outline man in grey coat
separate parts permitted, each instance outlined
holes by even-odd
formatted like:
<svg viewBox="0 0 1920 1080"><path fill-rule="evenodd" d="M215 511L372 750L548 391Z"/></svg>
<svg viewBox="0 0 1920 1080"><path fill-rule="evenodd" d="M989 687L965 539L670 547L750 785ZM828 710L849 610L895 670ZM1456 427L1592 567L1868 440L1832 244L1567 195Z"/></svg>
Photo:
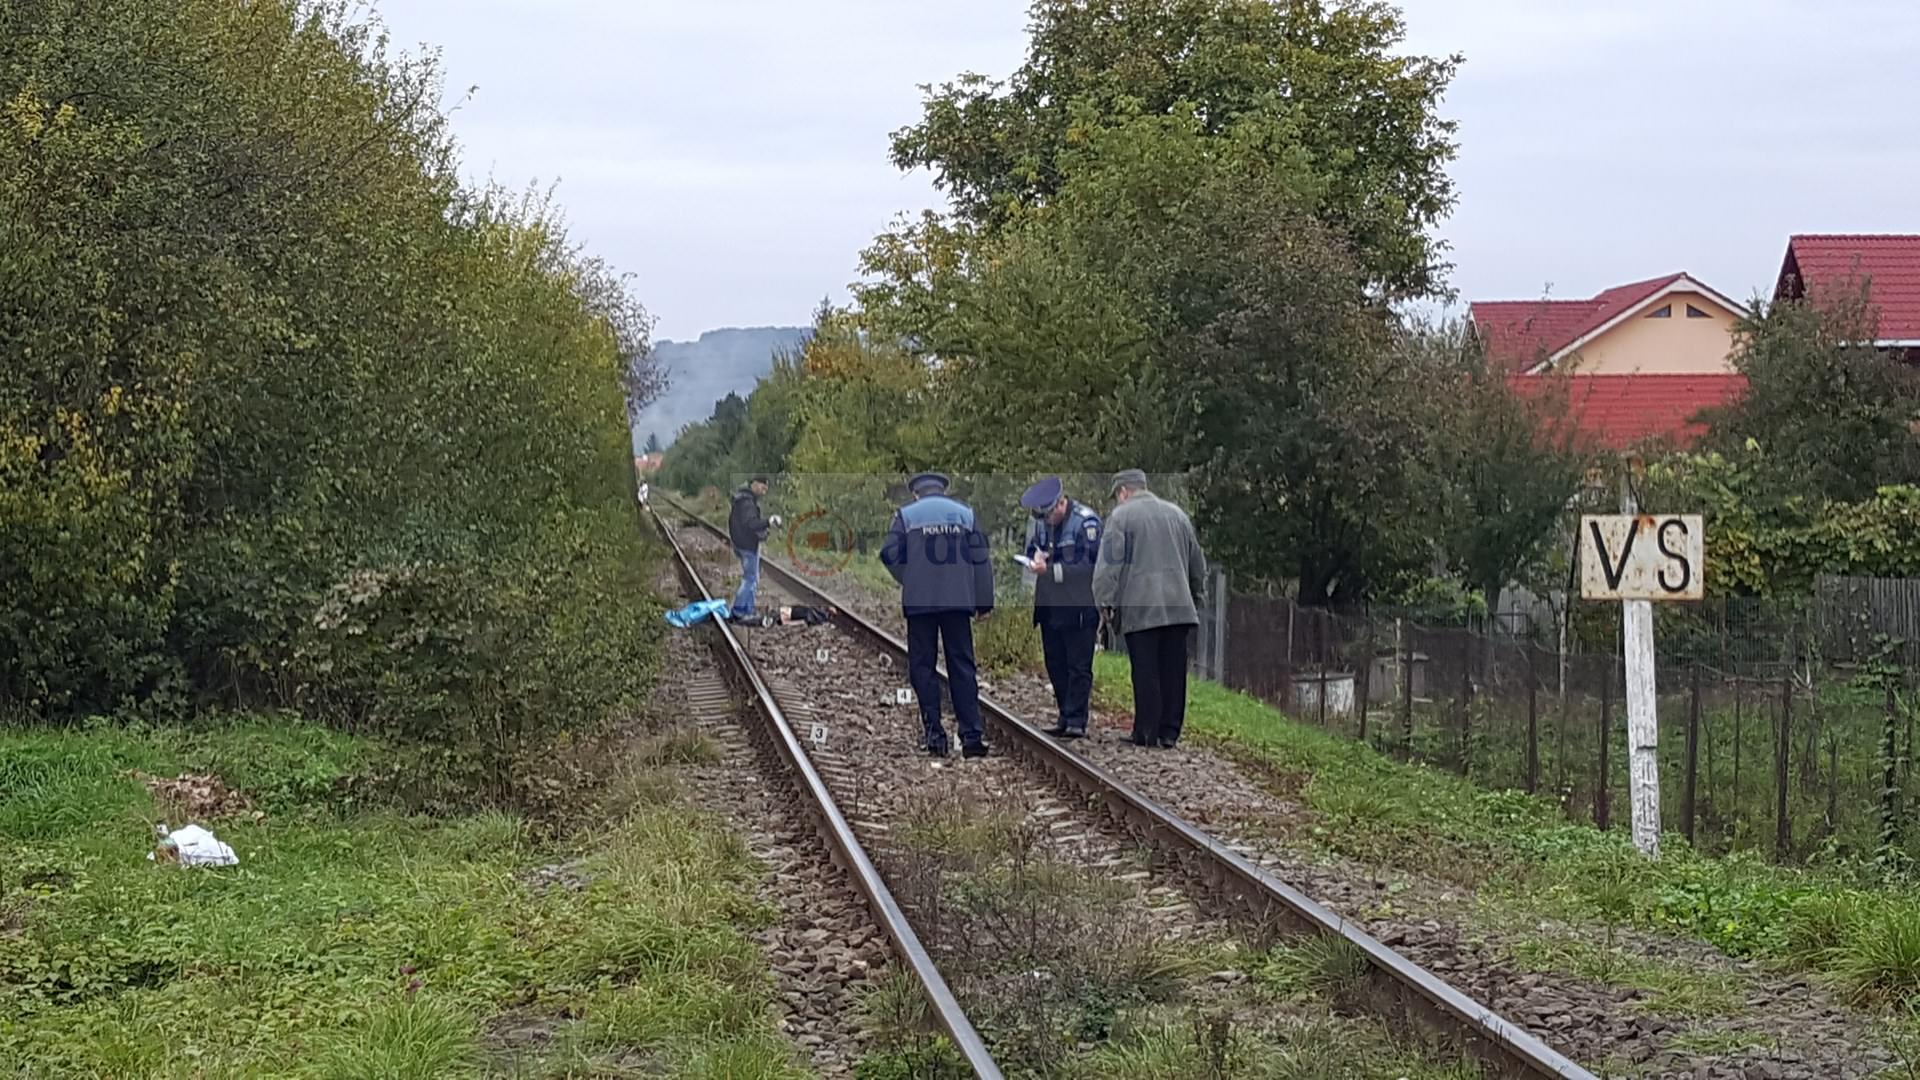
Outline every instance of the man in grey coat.
<svg viewBox="0 0 1920 1080"><path fill-rule="evenodd" d="M1207 565L1193 525L1184 510L1151 494L1144 471L1132 468L1114 475L1112 494L1118 505L1109 515L1094 575L1095 602L1124 634L1134 690L1134 722L1131 743L1172 749L1181 735L1185 715L1189 635L1199 622L1198 611L1205 588Z"/></svg>

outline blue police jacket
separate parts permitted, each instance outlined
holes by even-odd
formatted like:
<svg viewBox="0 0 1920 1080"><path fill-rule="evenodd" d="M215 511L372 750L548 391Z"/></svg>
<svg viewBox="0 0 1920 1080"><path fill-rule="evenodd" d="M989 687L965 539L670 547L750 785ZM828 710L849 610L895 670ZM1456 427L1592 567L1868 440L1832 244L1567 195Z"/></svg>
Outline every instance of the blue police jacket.
<svg viewBox="0 0 1920 1080"><path fill-rule="evenodd" d="M1036 578L1033 617L1035 625L1084 630L1098 626L1099 616L1093 593L1093 580L1102 534L1101 518L1093 509L1070 499L1066 516L1057 528L1045 520L1034 519L1029 528L1025 554L1030 558L1040 551L1046 552L1050 567Z"/></svg>
<svg viewBox="0 0 1920 1080"><path fill-rule="evenodd" d="M973 509L947 495L928 495L902 507L894 515L880 559L902 588L902 612L909 617L959 611L982 614L992 611L994 600L994 583L988 539L977 526Z"/></svg>

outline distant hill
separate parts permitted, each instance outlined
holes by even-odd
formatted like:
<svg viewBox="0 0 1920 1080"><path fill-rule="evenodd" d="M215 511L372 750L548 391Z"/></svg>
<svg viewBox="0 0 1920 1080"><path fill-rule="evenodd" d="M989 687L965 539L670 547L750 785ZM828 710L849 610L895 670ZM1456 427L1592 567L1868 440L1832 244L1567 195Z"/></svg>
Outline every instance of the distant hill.
<svg viewBox="0 0 1920 1080"><path fill-rule="evenodd" d="M651 433L657 433L663 446L671 443L683 425L707 419L716 402L731 392L748 393L758 379L770 372L775 352L800 346L812 331L805 327L761 327L757 328L724 328L705 332L694 342L660 341L655 346L657 357L666 366L671 384L666 394L641 415L635 426L634 445L637 452Z"/></svg>

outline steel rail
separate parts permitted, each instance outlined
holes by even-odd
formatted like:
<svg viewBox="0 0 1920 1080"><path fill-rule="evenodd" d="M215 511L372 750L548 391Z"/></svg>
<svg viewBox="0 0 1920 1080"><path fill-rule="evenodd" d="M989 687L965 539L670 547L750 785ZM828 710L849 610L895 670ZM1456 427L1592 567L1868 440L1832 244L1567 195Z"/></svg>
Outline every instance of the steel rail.
<svg viewBox="0 0 1920 1080"><path fill-rule="evenodd" d="M760 716L773 748L791 771L836 862L845 869L901 961L914 973L925 993L932 1017L979 1080L1003 1080L1003 1074L882 878L802 746L799 737L732 629L724 620L715 620L732 675L743 684L752 707ZM646 509L674 554L688 592L702 601L713 598L671 528L650 505Z"/></svg>
<svg viewBox="0 0 1920 1080"><path fill-rule="evenodd" d="M1363 954L1368 964L1371 1007L1392 1020L1412 1022L1458 1043L1459 1050L1499 1077L1566 1080L1597 1080L1594 1074L1546 1045L1538 1038L1457 989L1119 779L982 695L983 716L1009 750L1104 806L1110 816L1129 826L1152 844L1173 849L1188 871L1219 893L1238 902L1244 913L1264 926L1278 919L1300 931L1341 937ZM814 583L763 555L761 569L797 595L838 610L841 624L850 626L897 656L906 656L906 642L854 611ZM725 539L726 531L669 497L666 501L698 526Z"/></svg>

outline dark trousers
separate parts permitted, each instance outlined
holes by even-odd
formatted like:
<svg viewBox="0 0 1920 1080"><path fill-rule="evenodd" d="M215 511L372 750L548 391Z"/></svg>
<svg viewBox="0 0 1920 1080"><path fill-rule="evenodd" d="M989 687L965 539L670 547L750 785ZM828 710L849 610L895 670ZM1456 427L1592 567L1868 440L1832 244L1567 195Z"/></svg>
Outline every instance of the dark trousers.
<svg viewBox="0 0 1920 1080"><path fill-rule="evenodd" d="M1096 627L1065 628L1042 624L1041 635L1046 669L1054 691L1060 724L1063 728L1085 732L1088 724L1089 705L1093 679L1093 662Z"/></svg>
<svg viewBox="0 0 1920 1080"><path fill-rule="evenodd" d="M949 745L941 720L941 686L935 669L939 647L943 645L954 712L962 746L977 746L983 743L983 730L979 706L977 673L972 636L971 612L958 611L908 617L909 677L921 710L927 748L941 751Z"/></svg>
<svg viewBox="0 0 1920 1080"><path fill-rule="evenodd" d="M1191 625L1177 625L1132 632L1125 635L1134 693L1134 713L1133 742L1151 745L1157 743L1171 745L1179 739L1184 724L1188 659L1187 646Z"/></svg>

